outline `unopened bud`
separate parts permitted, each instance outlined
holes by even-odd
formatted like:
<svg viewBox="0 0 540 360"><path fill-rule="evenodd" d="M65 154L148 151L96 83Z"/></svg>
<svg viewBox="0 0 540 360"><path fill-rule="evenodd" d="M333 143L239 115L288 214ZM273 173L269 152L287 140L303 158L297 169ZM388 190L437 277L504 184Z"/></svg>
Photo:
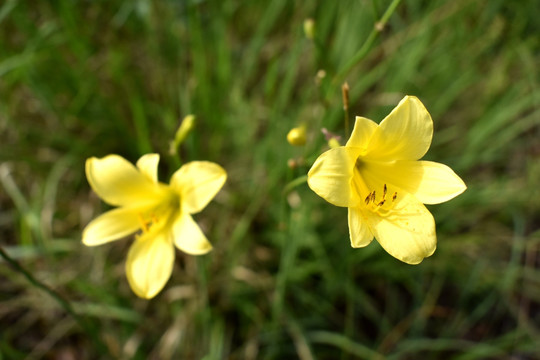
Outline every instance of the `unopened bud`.
<svg viewBox="0 0 540 360"><path fill-rule="evenodd" d="M341 138L340 136L329 131L325 128L322 128L321 131L325 137L327 141L329 147L332 148L340 147L341 145L339 141Z"/></svg>
<svg viewBox="0 0 540 360"><path fill-rule="evenodd" d="M323 69L321 69L317 71L315 78L315 83L318 85L320 85L323 80L326 76L326 71Z"/></svg>
<svg viewBox="0 0 540 360"><path fill-rule="evenodd" d="M195 123L195 119L196 119L194 115L191 114L184 117L175 135L173 142L171 142L170 151L172 155L176 154L179 147L194 127Z"/></svg>
<svg viewBox="0 0 540 360"><path fill-rule="evenodd" d="M307 39L313 40L315 36L315 22L313 19L309 18L305 20L304 19L303 27L304 33Z"/></svg>
<svg viewBox="0 0 540 360"><path fill-rule="evenodd" d="M301 125L301 126L291 129L287 135L287 141L292 145L297 146L301 146L305 144L306 142L306 127L305 125Z"/></svg>
<svg viewBox="0 0 540 360"><path fill-rule="evenodd" d="M337 139L335 138L331 138L328 142L329 147L332 148L336 148L341 146L341 145Z"/></svg>
<svg viewBox="0 0 540 360"><path fill-rule="evenodd" d="M348 111L349 107L349 90L350 90L349 86L347 82L344 82L342 86L342 95L343 107L345 111Z"/></svg>
<svg viewBox="0 0 540 360"><path fill-rule="evenodd" d="M297 167L297 163L295 159L290 158L289 160L288 158L287 164L290 169L295 169Z"/></svg>

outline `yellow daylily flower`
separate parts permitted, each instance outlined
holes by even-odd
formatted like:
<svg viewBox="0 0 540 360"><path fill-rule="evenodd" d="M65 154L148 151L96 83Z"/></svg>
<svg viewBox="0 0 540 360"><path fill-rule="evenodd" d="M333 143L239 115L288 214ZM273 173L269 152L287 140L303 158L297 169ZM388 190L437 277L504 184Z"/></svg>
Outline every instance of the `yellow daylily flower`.
<svg viewBox="0 0 540 360"><path fill-rule="evenodd" d="M159 159L159 154L148 154L141 157L135 166L118 155L110 155L103 158L91 158L86 161L86 174L89 184L99 197L109 204L118 207L101 215L89 223L83 231L82 242L88 246L96 246L119 239L136 232L140 231L129 250L126 263L126 272L128 281L135 294L143 298L151 298L161 291L171 275L175 256L174 246L191 255L201 255L210 251L212 246L191 216L201 211L221 189L227 178L225 170L217 164L204 161L196 161L185 164L172 175L169 185L158 182L157 170Z"/></svg>
<svg viewBox="0 0 540 360"><path fill-rule="evenodd" d="M430 147L433 133L433 122L430 115L418 98L407 95L379 125L367 118L357 117L353 131L346 145L331 149L319 156L308 173L308 185L312 190L331 204L342 207L348 207L348 220L351 245L356 248L367 246L375 237L384 249L395 258L410 264L418 264L425 258L433 254L436 248L435 223L433 217L423 204L434 204L447 201L462 193L466 188L464 182L446 165L429 161L420 161Z"/></svg>

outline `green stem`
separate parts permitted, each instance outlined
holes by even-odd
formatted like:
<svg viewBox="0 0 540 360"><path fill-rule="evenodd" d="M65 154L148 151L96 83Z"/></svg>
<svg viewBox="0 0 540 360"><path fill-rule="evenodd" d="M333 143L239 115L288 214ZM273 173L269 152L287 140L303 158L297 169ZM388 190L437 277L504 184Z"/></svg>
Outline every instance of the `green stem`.
<svg viewBox="0 0 540 360"><path fill-rule="evenodd" d="M15 271L21 274L34 286L44 291L54 299L76 322L83 330L91 336L100 353L103 354L110 354L107 347L105 345L96 335L94 329L80 316L76 313L71 304L55 291L37 279L16 261L0 246L0 256L9 264L10 264Z"/></svg>
<svg viewBox="0 0 540 360"><path fill-rule="evenodd" d="M349 115L349 111L348 107L344 109L345 130L345 135L346 139L348 139L350 134Z"/></svg>
<svg viewBox="0 0 540 360"><path fill-rule="evenodd" d="M307 175L303 175L289 182L285 187L283 191L284 194L288 194L291 191L296 187L306 182L308 178Z"/></svg>
<svg viewBox="0 0 540 360"><path fill-rule="evenodd" d="M344 79L351 69L359 63L368 53L377 37L386 24L393 13L401 1L402 0L393 0L384 13L380 19L375 24L371 32L366 40L362 46L358 51L342 69L336 75L334 79L334 83L338 84L342 83Z"/></svg>

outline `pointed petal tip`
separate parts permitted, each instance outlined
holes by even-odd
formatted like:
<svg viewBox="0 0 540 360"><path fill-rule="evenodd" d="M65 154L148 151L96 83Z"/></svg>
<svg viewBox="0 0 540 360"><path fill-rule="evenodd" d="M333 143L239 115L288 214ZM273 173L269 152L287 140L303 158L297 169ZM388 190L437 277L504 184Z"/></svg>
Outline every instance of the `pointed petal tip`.
<svg viewBox="0 0 540 360"><path fill-rule="evenodd" d="M467 190L467 186L462 180L461 182L461 186L460 186L458 191L456 195L457 196L463 193Z"/></svg>
<svg viewBox="0 0 540 360"><path fill-rule="evenodd" d="M402 102L404 100L406 101L411 100L415 101L413 100L418 100L418 97L414 95L405 95L403 99L402 98Z"/></svg>
<svg viewBox="0 0 540 360"><path fill-rule="evenodd" d="M211 251L213 247L204 234L198 225L189 214L179 215L173 226L174 244L180 250L190 255L204 255Z"/></svg>
<svg viewBox="0 0 540 360"><path fill-rule="evenodd" d="M136 296L142 299L149 300L155 297L159 292L154 291L150 292L146 292L136 287L130 286L131 289Z"/></svg>
<svg viewBox="0 0 540 360"><path fill-rule="evenodd" d="M197 253L193 252L190 254L193 255L198 256L207 254L213 250L213 246L209 243L208 242L208 246L199 248Z"/></svg>
<svg viewBox="0 0 540 360"><path fill-rule="evenodd" d="M414 257L406 258L395 258L401 261L410 265L418 265L422 263L424 259L425 259L433 255L436 249L436 246L434 246L432 250L425 255L423 256Z"/></svg>
<svg viewBox="0 0 540 360"><path fill-rule="evenodd" d="M100 245L99 243L94 242L90 241L88 237L85 233L84 230L81 239L82 244L88 247L92 247Z"/></svg>
<svg viewBox="0 0 540 360"><path fill-rule="evenodd" d="M421 101L417 96L413 95L405 95L401 101L400 102L400 103L405 102L414 102L425 108L424 104Z"/></svg>
<svg viewBox="0 0 540 360"><path fill-rule="evenodd" d="M452 179L454 184L454 191L452 192L447 193L446 199L443 199L443 201L435 202L424 202L427 204L438 203L447 201L451 200L465 192L467 190L467 186L464 182L457 174L453 173L455 175Z"/></svg>
<svg viewBox="0 0 540 360"><path fill-rule="evenodd" d="M156 153L149 153L151 154L146 154L140 157L136 163L137 169L153 183L158 183L158 166L160 159L160 155Z"/></svg>
<svg viewBox="0 0 540 360"><path fill-rule="evenodd" d="M371 137L375 131L378 126L375 122L367 118L359 116L355 116L355 123L351 135L345 146L361 148L363 152L368 146Z"/></svg>

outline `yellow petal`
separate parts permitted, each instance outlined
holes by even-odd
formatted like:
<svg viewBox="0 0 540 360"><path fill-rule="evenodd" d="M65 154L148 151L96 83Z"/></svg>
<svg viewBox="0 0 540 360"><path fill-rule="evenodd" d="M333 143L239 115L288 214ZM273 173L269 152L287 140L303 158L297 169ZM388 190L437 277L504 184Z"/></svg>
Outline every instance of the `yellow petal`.
<svg viewBox="0 0 540 360"><path fill-rule="evenodd" d="M226 181L227 175L224 169L215 163L203 161L194 161L184 165L177 171L173 175L171 179L171 186L180 194L182 206L182 211L192 214L200 211L212 200L222 187Z"/></svg>
<svg viewBox="0 0 540 360"><path fill-rule="evenodd" d="M433 254L436 248L435 222L431 214L422 203L412 196L407 194L399 194L392 209L385 212L378 213L363 209L372 231L376 239L387 252L394 257L408 264L418 264L425 258Z"/></svg>
<svg viewBox="0 0 540 360"><path fill-rule="evenodd" d="M373 239L373 235L370 230L368 225L367 220L362 214L359 208L348 208L348 219L350 239L352 247L357 248L364 247L370 244Z"/></svg>
<svg viewBox="0 0 540 360"><path fill-rule="evenodd" d="M366 118L357 116L356 119L352 134L348 141L347 140L346 146L350 147L354 147L361 148L363 152L366 149L374 132L378 125L371 120Z"/></svg>
<svg viewBox="0 0 540 360"><path fill-rule="evenodd" d="M362 169L364 175L368 180L368 182L373 182L375 178L380 182L393 185L409 193L425 204L435 204L447 201L455 197L465 191L466 186L460 177L450 168L444 164L428 161L399 161L392 163L370 162L366 162Z"/></svg>
<svg viewBox="0 0 540 360"><path fill-rule="evenodd" d="M430 115L418 98L411 96L406 96L380 124L374 132L370 142L366 157L373 159L389 161L396 160L416 160L422 157L427 151L431 143L433 132L433 123Z"/></svg>
<svg viewBox="0 0 540 360"><path fill-rule="evenodd" d="M158 203L163 195L163 189L158 185L153 183L132 164L123 158L117 155L110 155L100 159L96 158L91 158L86 161L86 176L93 190L106 202L112 205L123 206L128 206L147 203Z"/></svg>
<svg viewBox="0 0 540 360"><path fill-rule="evenodd" d="M126 275L131 288L136 295L143 298L150 299L160 292L170 277L173 267L175 254L170 233L165 231L157 231L148 233L136 239L129 251L126 263Z"/></svg>
<svg viewBox="0 0 540 360"><path fill-rule="evenodd" d="M135 210L123 208L118 208L109 211L101 215L89 223L85 228L82 235L82 242L88 246L94 246L99 245L122 238L135 232L140 229L141 223Z"/></svg>
<svg viewBox="0 0 540 360"><path fill-rule="evenodd" d="M337 147L329 150L319 156L309 171L307 181L310 188L318 195L333 205L344 207L353 207L357 205L359 201L357 195L352 186L352 181L355 165L359 150L357 148L341 147Z"/></svg>
<svg viewBox="0 0 540 360"><path fill-rule="evenodd" d="M200 255L205 254L212 250L212 246L203 233L200 228L195 222L189 214L183 214L178 217L173 226L174 242L177 248L191 255Z"/></svg>
<svg viewBox="0 0 540 360"><path fill-rule="evenodd" d="M137 162L137 167L142 174L148 178L151 182L156 183L158 182L158 165L160 157L159 154L146 154L141 157Z"/></svg>
<svg viewBox="0 0 540 360"><path fill-rule="evenodd" d="M449 167L443 164L429 161L421 161L411 162L407 161L406 164L399 164L399 167L404 169L401 176L395 176L405 180L400 187L409 192L422 202L426 204L435 204L447 201L457 196L465 191L467 187L461 178ZM421 174L421 179L415 189L415 181L406 181L414 178L416 174ZM396 172L399 174L399 170Z"/></svg>

